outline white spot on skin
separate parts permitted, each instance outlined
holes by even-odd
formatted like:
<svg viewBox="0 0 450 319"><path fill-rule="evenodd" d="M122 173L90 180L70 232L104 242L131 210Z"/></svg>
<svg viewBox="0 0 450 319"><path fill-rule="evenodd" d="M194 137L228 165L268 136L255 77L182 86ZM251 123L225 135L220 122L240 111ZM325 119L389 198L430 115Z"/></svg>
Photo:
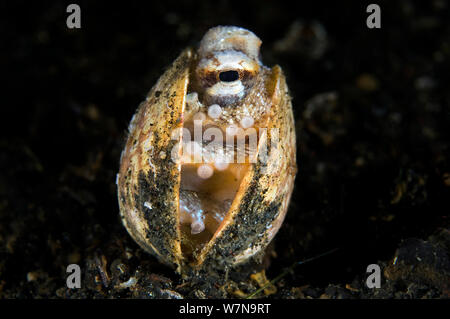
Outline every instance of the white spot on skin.
<svg viewBox="0 0 450 319"><path fill-rule="evenodd" d="M124 289L132 287L136 285L137 281L135 277L130 277L130 279L128 281L120 283L119 288L120 289Z"/></svg>
<svg viewBox="0 0 450 319"><path fill-rule="evenodd" d="M213 169L210 165L206 164L202 164L202 165L198 167L197 172L198 176L203 179L207 179L211 177L213 174Z"/></svg>
<svg viewBox="0 0 450 319"><path fill-rule="evenodd" d="M254 122L254 121L253 117L247 116L245 116L240 122L241 126L244 128L248 128L253 126Z"/></svg>
<svg viewBox="0 0 450 319"><path fill-rule="evenodd" d="M222 108L217 104L212 104L214 105L209 106L208 111L208 115L212 118L216 119L219 118L222 112Z"/></svg>
<svg viewBox="0 0 450 319"><path fill-rule="evenodd" d="M120 177L119 174L116 174L116 185L118 185L119 177Z"/></svg>

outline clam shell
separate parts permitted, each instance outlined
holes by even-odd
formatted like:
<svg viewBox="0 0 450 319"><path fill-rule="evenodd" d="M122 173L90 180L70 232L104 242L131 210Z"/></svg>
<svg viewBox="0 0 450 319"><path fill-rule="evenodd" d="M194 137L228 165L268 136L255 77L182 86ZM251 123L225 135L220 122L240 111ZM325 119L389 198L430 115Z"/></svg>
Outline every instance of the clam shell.
<svg viewBox="0 0 450 319"><path fill-rule="evenodd" d="M142 248L158 257L161 262L175 266L178 272L183 273L189 270L210 267L222 268L237 265L263 251L278 231L284 219L293 188L296 171L296 142L291 100L283 73L279 66L268 69L264 81L264 90L271 104L267 122L267 129L260 137L258 144L258 153L263 153L260 149L261 145L271 145L265 156L258 156L256 162L251 164L241 182L237 193L225 218L211 238L192 259L187 259L182 250L182 234L180 229L179 196L181 173L181 165L179 161L173 160L171 155L181 152L182 128L185 120L186 98L188 91L193 62L197 53L193 49L189 48L182 52L172 65L161 77L149 93L145 101L141 103L130 124L128 139L122 153L118 178L118 197L121 217L124 225L132 237ZM270 128L278 129L278 142L275 146L275 139Z"/></svg>

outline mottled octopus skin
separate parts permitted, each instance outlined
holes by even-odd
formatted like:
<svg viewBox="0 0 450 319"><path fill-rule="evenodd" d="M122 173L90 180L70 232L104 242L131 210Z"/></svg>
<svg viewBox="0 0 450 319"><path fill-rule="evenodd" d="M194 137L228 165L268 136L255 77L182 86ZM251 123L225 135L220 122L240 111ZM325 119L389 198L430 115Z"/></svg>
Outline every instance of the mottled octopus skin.
<svg viewBox="0 0 450 319"><path fill-rule="evenodd" d="M243 263L256 254L262 252L278 231L284 219L293 188L296 171L296 146L294 122L290 97L283 73L279 66L268 69L265 84L265 96L270 103L267 133L262 136L260 143L271 140L270 128L279 128L279 142L274 149L269 149L267 165L261 162L260 157L250 168L243 180L226 219L192 264L184 259L181 249L181 239L178 209L180 180L180 172L179 163L174 162L171 157L172 149L181 138L180 134L173 136L174 129L183 127L183 116L191 69L196 53L193 49L188 48L182 52L172 65L161 77L149 93L145 101L141 103L130 125L128 139L121 157L118 179L118 197L121 217L124 225L134 240L144 249L157 257L161 262L175 267L179 273L210 267L223 268Z"/></svg>

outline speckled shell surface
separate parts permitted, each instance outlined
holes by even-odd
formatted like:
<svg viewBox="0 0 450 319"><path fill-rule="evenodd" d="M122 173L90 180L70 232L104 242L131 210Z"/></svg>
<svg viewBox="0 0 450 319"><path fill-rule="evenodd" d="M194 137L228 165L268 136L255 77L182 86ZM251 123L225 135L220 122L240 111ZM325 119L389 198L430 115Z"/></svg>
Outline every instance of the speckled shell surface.
<svg viewBox="0 0 450 319"><path fill-rule="evenodd" d="M257 103L265 103L267 132L261 135L259 143L272 141L271 128L278 129L278 142L271 147L265 158L258 157L257 161L251 164L239 187L238 191L224 220L213 236L197 255L194 261L187 261L182 254L179 209L178 205L181 173L180 163L172 159L171 154L178 152L182 132L176 128L182 128L185 120L186 98L193 70L192 66L199 53L195 49L188 48L182 52L172 65L160 78L139 107L129 126L129 135L120 160L120 167L117 181L120 212L123 223L132 237L142 248L158 257L162 262L176 267L178 272L184 273L186 269L199 269L205 267L216 267L223 268L244 262L256 254L262 252L278 231L284 219L292 191L296 172L296 148L294 123L291 102L284 76L280 67L276 66L270 69L263 66L259 86L255 85L247 95L256 94L260 97Z"/></svg>

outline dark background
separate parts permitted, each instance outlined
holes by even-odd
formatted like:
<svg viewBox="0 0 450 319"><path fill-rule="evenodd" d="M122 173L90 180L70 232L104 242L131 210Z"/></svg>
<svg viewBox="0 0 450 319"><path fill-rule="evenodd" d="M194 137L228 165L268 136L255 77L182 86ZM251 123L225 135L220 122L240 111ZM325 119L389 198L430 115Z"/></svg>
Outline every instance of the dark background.
<svg viewBox="0 0 450 319"><path fill-rule="evenodd" d="M382 29L366 28L366 7L370 1L300 1L295 5L278 1L166 1L159 2L128 1L119 3L80 1L82 29L69 30L66 26L66 7L70 2L44 2L14 1L2 2L0 25L3 45L0 62L2 72L0 146L0 298L141 297L230 297L234 288L247 293L255 290L258 285L248 277L237 280L233 289L224 292L203 279L186 283L170 269L142 251L130 238L119 219L115 180L129 120L156 80L186 46L195 46L209 28L218 25L237 25L251 30L262 39L262 57L265 65L279 64L284 69L292 96L297 129L299 170L289 212L264 265L269 280L291 264L337 247L337 252L293 269L277 284L276 298L423 298L449 297L449 240L448 222L450 186L449 141L450 13L447 1L380 1ZM83 288L76 291L65 289L66 265L77 262L83 269ZM383 270L383 288L375 291L364 287L367 264L379 263ZM139 281L133 289L117 289L118 285L133 276ZM290 27L305 26L286 41ZM317 24L327 33L325 39L318 35ZM393 269L392 260L396 255L398 262Z"/></svg>

